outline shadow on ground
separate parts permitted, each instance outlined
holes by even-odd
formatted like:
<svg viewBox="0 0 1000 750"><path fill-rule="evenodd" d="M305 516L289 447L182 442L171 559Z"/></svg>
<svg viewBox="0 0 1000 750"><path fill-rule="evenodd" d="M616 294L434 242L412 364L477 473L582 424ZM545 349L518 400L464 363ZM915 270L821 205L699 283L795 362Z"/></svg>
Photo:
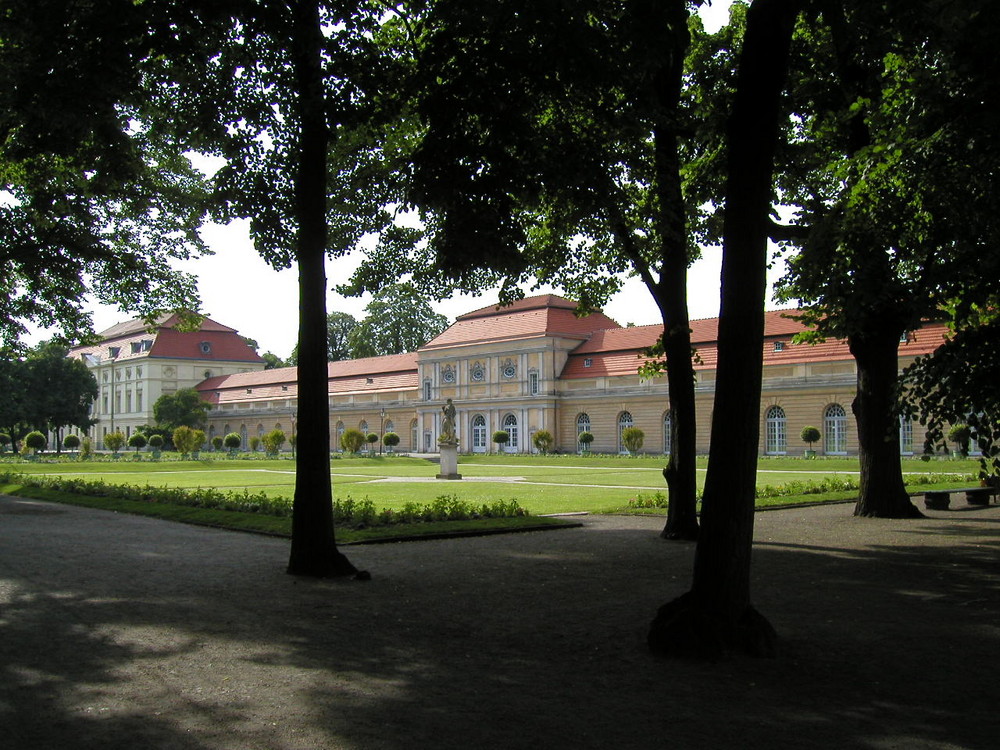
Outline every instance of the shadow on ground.
<svg viewBox="0 0 1000 750"><path fill-rule="evenodd" d="M665 661L647 655L644 632L659 605L688 589L693 546L659 540L660 520L638 518L594 519L580 530L350 548L351 559L374 573L372 582L299 580L283 574L287 542L3 497L0 501L0 732L18 748L598 748L779 748L989 748L1000 730L995 707L995 655L1000 649L998 507L913 521L855 520L845 506L759 514L754 566L755 603L779 631L783 651L777 660L732 659L712 664Z"/></svg>

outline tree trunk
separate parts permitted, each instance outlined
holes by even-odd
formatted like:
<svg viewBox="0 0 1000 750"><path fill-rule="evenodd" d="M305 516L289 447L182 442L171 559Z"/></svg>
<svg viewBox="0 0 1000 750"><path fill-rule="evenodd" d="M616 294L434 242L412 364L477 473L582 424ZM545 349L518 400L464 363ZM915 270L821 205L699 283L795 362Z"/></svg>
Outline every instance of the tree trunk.
<svg viewBox="0 0 1000 750"><path fill-rule="evenodd" d="M687 3L682 0L673 0L667 4L653 3L650 22L666 27L668 37L663 47L661 65L654 81L654 93L659 105L653 136L658 210L656 220L661 245L659 278L650 290L660 310L664 328L662 341L666 363L671 424L671 449L668 464L663 471L668 490L668 515L661 537L667 539L694 540L698 537L697 504L695 383L687 302L687 272L689 261L677 126L684 71L684 62L690 43Z"/></svg>
<svg viewBox="0 0 1000 750"><path fill-rule="evenodd" d="M712 658L731 650L772 657L776 637L772 626L751 606L749 585L758 451L768 219L771 204L773 163L791 35L799 5L798 0L756 0L749 8L733 111L728 122L728 155L718 367L708 470L702 508L702 524L696 550L692 590L660 608L647 637L652 652L662 655Z"/></svg>
<svg viewBox="0 0 1000 750"><path fill-rule="evenodd" d="M293 504L291 552L287 572L294 575L329 577L354 574L358 571L337 548L334 532L329 448L330 442L328 388L325 260L327 236L326 211L326 158L329 136L326 121L321 58L322 36L317 0L299 0L293 4L293 54L300 106L301 139L295 186L295 207L298 230L296 253L299 271L298 410L298 453Z"/></svg>
<svg viewBox="0 0 1000 750"><path fill-rule="evenodd" d="M894 325L885 325L849 338L849 346L857 365L857 388L852 410L856 418L859 439L860 491L854 515L888 518L911 518L924 516L910 500L903 483L899 439L899 426L896 408L896 398L898 375L898 343L904 330Z"/></svg>

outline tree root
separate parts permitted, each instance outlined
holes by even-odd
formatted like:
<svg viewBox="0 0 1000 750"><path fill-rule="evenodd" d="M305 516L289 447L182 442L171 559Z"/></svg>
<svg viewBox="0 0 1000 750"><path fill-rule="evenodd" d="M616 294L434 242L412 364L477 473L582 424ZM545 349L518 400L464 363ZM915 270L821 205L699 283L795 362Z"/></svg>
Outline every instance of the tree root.
<svg viewBox="0 0 1000 750"><path fill-rule="evenodd" d="M665 657L701 660L715 660L734 653L740 653L763 658L775 658L777 634L768 621L753 606L748 606L735 624L715 612L709 611L697 603L693 595L689 592L660 607L651 625L647 638L648 646L654 655Z"/></svg>

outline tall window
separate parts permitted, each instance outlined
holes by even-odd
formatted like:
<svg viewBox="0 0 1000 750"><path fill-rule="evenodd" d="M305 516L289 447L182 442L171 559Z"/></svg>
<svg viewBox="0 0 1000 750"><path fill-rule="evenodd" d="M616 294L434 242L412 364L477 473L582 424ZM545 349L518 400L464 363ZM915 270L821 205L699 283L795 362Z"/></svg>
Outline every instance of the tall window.
<svg viewBox="0 0 1000 750"><path fill-rule="evenodd" d="M622 434L625 429L633 426L633 419L631 413L624 411L619 415L618 422L618 452L623 454L628 452L622 439Z"/></svg>
<svg viewBox="0 0 1000 750"><path fill-rule="evenodd" d="M430 380L425 380L423 384L423 400L427 401L431 400L432 396L432 386Z"/></svg>
<svg viewBox="0 0 1000 750"><path fill-rule="evenodd" d="M779 406L771 406L765 414L765 454L785 454L787 450L786 417L784 410Z"/></svg>
<svg viewBox="0 0 1000 750"><path fill-rule="evenodd" d="M518 424L516 416L512 414L507 414L503 420L503 428L507 433L509 437L507 445L507 450L513 452L517 451L519 446L518 437Z"/></svg>
<svg viewBox="0 0 1000 750"><path fill-rule="evenodd" d="M369 426L367 420L362 420L359 425L359 429L366 437L369 433Z"/></svg>
<svg viewBox="0 0 1000 750"><path fill-rule="evenodd" d="M336 437L334 447L335 450L342 450L342 446L341 439L345 430L345 426L342 421L338 421L335 426L335 433Z"/></svg>
<svg viewBox="0 0 1000 750"><path fill-rule="evenodd" d="M480 414L474 416L472 420L472 445L474 453L485 453L488 449L488 441L486 421L485 417Z"/></svg>
<svg viewBox="0 0 1000 750"><path fill-rule="evenodd" d="M830 404L824 414L824 428L825 450L826 454L847 454L847 421L845 409L839 404Z"/></svg>
<svg viewBox="0 0 1000 750"><path fill-rule="evenodd" d="M411 450L416 451L419 449L419 442L418 419L412 419L410 424Z"/></svg>
<svg viewBox="0 0 1000 750"><path fill-rule="evenodd" d="M899 420L899 432L900 454L909 455L913 453L913 428L912 421L904 415L900 415Z"/></svg>
<svg viewBox="0 0 1000 750"><path fill-rule="evenodd" d="M664 415L663 420L663 453L669 455L672 451L672 419L671 412L667 411Z"/></svg>
<svg viewBox="0 0 1000 750"><path fill-rule="evenodd" d="M589 415L586 413L582 413L577 416L576 429L577 435L583 432L591 432L591 421ZM583 444L578 442L577 448L579 452L583 452L587 447Z"/></svg>
<svg viewBox="0 0 1000 750"><path fill-rule="evenodd" d="M537 395L539 391L538 373L535 371L529 371L528 376L528 389L530 395Z"/></svg>

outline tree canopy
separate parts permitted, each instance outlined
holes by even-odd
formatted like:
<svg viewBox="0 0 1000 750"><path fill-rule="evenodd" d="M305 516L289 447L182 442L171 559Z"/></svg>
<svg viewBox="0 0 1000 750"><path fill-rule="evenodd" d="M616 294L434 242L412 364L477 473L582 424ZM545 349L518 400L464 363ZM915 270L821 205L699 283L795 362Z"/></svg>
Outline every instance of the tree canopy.
<svg viewBox="0 0 1000 750"><path fill-rule="evenodd" d="M206 424L208 412L211 408L211 404L203 400L197 390L193 388L184 388L171 393L167 393L160 396L153 405L154 418L158 426L174 430L182 426L198 430Z"/></svg>
<svg viewBox="0 0 1000 750"><path fill-rule="evenodd" d="M371 357L415 351L443 331L449 324L447 317L433 311L426 296L418 291L411 283L390 284L378 292L365 309L366 315L348 334L348 345L352 358Z"/></svg>
<svg viewBox="0 0 1000 750"><path fill-rule="evenodd" d="M186 155L191 145L176 138L170 124L157 116L149 90L160 88L163 53L185 54L170 37L173 24L193 23L201 11L179 4L115 2L86 3L75 0L10 0L0 14L0 260L4 268L0 283L0 346L15 346L27 323L56 328L72 340L90 332L92 324L82 305L87 296L152 318L158 310L197 310L195 279L174 270L170 262L206 251L197 232L208 210L206 182Z"/></svg>

